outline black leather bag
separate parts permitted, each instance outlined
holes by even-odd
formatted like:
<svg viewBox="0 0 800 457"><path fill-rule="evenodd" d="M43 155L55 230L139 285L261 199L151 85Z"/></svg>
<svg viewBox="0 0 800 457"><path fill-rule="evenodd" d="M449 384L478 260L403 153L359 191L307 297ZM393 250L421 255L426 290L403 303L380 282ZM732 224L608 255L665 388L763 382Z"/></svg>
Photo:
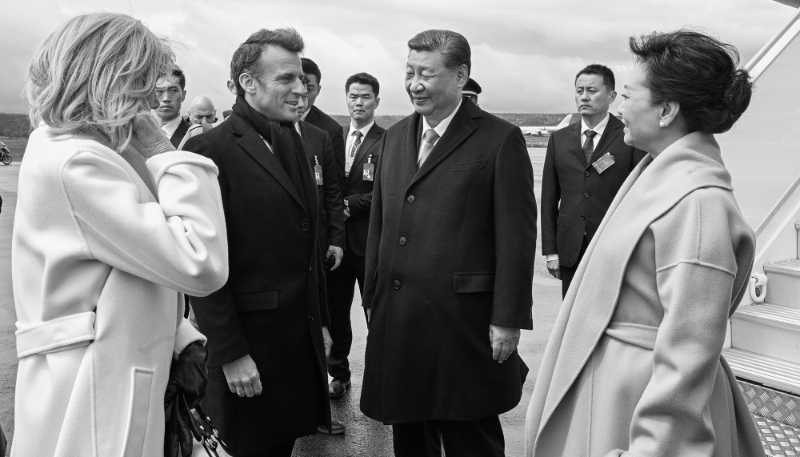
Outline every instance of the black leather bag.
<svg viewBox="0 0 800 457"><path fill-rule="evenodd" d="M220 437L219 433L212 423L210 418L206 415L202 407L198 404L192 412L191 428L195 441L193 449L192 457L233 457L228 447Z"/></svg>

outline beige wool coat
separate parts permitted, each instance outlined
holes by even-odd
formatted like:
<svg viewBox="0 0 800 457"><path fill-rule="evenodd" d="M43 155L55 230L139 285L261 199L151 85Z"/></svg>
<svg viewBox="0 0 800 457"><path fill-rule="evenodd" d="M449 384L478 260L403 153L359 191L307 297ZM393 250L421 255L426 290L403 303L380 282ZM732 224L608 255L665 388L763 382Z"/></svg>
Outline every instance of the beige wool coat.
<svg viewBox="0 0 800 457"><path fill-rule="evenodd" d="M733 313L745 292L754 257L755 239L732 194L731 179L721 159L719 148L712 135L696 132L683 137L656 157L646 156L622 186L581 263L563 303L543 359L528 410L526 428L526 457L597 457L621 455L639 457L755 457L764 455L755 425L734 376L721 354L729 315Z"/></svg>
<svg viewBox="0 0 800 457"><path fill-rule="evenodd" d="M172 358L191 342L205 339L183 317L184 304L180 292L205 296L224 284L228 275L226 231L215 165L209 160L186 151L165 152L137 165L157 195L121 155L97 142L70 136L51 137L47 126L41 126L32 133L21 168L12 242L12 276L17 319L16 339L19 364L15 396L15 428L12 457L135 457L163 455L164 423L164 396Z"/></svg>

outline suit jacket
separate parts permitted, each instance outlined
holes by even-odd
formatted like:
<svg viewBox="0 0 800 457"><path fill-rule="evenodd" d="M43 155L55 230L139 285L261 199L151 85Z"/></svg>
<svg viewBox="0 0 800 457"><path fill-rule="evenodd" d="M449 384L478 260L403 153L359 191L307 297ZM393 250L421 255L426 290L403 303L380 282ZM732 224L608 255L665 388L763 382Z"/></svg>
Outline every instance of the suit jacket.
<svg viewBox="0 0 800 457"><path fill-rule="evenodd" d="M315 193L310 196L314 204L307 207L282 166L248 122L234 113L219 126L188 141L185 148L211 158L219 168L219 180L228 234L230 275L226 285L207 297L191 299L199 326L207 337L209 381L204 404L235 455L257 454L291 439L316 432L316 425L329 421L326 366L321 327L329 322L322 281L322 262L318 244L318 228L319 210ZM247 355L251 356L259 370L264 391L260 396L240 398L229 391L221 366ZM302 151L302 163L307 163L306 152Z"/></svg>
<svg viewBox="0 0 800 457"><path fill-rule="evenodd" d="M329 245L344 248L345 236L345 226L343 208L343 200L332 144L328 133L304 121L299 121L299 126L308 159L312 169L318 163L322 168L323 185L317 185L318 193L318 201L323 208L319 225L320 243L321 251L325 253Z"/></svg>
<svg viewBox="0 0 800 457"><path fill-rule="evenodd" d="M489 324L518 328L532 329L531 295L536 235L536 204L533 191L533 171L521 130L470 103L463 103L421 168L417 170L420 115L416 113L386 130L375 182L366 255L364 306L372 308L360 409L368 416L388 424L428 420L476 420L511 410L521 399L522 382L527 369L515 351L502 365L494 361L488 338Z"/></svg>
<svg viewBox="0 0 800 457"><path fill-rule="evenodd" d="M577 272L558 314L534 386L526 421L526 457L603 456L617 448L636 456L689 456L730 457L763 456L764 451L746 400L722 354L728 321L746 292L755 253L755 236L740 211L732 193L731 178L723 164L718 145L712 135L694 131L665 149L656 160L646 157L622 186Z"/></svg>
<svg viewBox="0 0 800 457"><path fill-rule="evenodd" d="M623 140L623 124L612 114L602 136L598 139L591 159L588 163L582 150L580 121L553 133L549 140L543 169L541 202L542 254L558 254L560 264L570 268L577 263L584 235L590 242L618 190L636 164L644 157L645 153L625 144ZM614 157L615 163L600 175L591 164L608 152Z"/></svg>
<svg viewBox="0 0 800 457"><path fill-rule="evenodd" d="M358 256L364 256L369 226L369 218L372 199L373 181L367 181L363 179L363 169L365 164L371 163L377 166L381 151L382 139L385 129L374 123L363 140L355 157L349 175L345 178L344 191L344 198L347 198L351 216L345 222L346 227L347 247L352 253ZM350 125L345 132L345 145L347 137L350 133Z"/></svg>
<svg viewBox="0 0 800 457"><path fill-rule="evenodd" d="M180 123L177 128L173 134L170 138L170 142L172 143L173 147L178 148L180 147L188 130L191 125L187 121L181 117Z"/></svg>
<svg viewBox="0 0 800 457"><path fill-rule="evenodd" d="M344 185L345 145L342 126L329 116L313 105L304 121L327 132L331 139L340 186Z"/></svg>

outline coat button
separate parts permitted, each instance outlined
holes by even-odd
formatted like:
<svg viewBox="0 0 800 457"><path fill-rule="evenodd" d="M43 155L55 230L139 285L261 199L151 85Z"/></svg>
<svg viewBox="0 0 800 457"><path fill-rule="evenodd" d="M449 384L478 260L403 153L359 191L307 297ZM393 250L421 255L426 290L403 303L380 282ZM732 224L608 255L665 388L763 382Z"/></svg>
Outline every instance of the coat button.
<svg viewBox="0 0 800 457"><path fill-rule="evenodd" d="M400 245L403 246L407 243L407 239L404 237L400 237L399 242Z"/></svg>
<svg viewBox="0 0 800 457"><path fill-rule="evenodd" d="M581 220L585 220L585 215L581 215Z"/></svg>
<svg viewBox="0 0 800 457"><path fill-rule="evenodd" d="M301 230L304 232L308 231L310 226L309 225L308 223L304 222L301 225Z"/></svg>
<svg viewBox="0 0 800 457"><path fill-rule="evenodd" d="M313 316L309 314L308 318L310 322L313 322L314 321L314 317Z"/></svg>
<svg viewBox="0 0 800 457"><path fill-rule="evenodd" d="M399 280L395 280L393 283L393 286L395 290L400 289L401 285L400 281Z"/></svg>
<svg viewBox="0 0 800 457"><path fill-rule="evenodd" d="M588 171L586 171L585 174L586 177L589 177L590 176L590 172Z"/></svg>
<svg viewBox="0 0 800 457"><path fill-rule="evenodd" d="M589 198L589 194L588 193L584 193L584 197L587 198Z"/></svg>
<svg viewBox="0 0 800 457"><path fill-rule="evenodd" d="M415 196L412 194L407 197L407 202L409 203L413 203L415 200Z"/></svg>

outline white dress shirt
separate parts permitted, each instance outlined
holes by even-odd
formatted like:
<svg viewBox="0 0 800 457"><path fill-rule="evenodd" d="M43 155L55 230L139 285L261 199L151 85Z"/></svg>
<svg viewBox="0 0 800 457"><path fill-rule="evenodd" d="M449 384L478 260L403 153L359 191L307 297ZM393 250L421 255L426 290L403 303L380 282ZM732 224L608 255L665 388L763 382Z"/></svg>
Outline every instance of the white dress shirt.
<svg viewBox="0 0 800 457"><path fill-rule="evenodd" d="M346 142L345 156L346 160L345 169L346 174L348 176L354 162L355 157L351 157L350 153L351 153L353 145L356 139L356 132L360 131L362 135L361 140L362 144L372 126L375 124L374 120L360 129L357 129L351 122L350 130Z"/></svg>
<svg viewBox="0 0 800 457"><path fill-rule="evenodd" d="M433 144L434 148L435 145L444 134L455 115L458 111L463 101L463 97L457 107L444 119L435 127L431 127L426 118L423 115L422 127L419 133L421 139L426 131L432 128L438 134L438 138ZM424 145L422 139L420 142L420 147L418 151L418 157L418 162Z"/></svg>
<svg viewBox="0 0 800 457"><path fill-rule="evenodd" d="M175 132L179 126L181 121L181 115L177 116L177 117L161 127L165 133L168 139L171 139Z"/></svg>
<svg viewBox="0 0 800 457"><path fill-rule="evenodd" d="M593 143L595 147L596 147L608 123L610 115L608 112L606 115L595 127L591 129L596 132ZM590 129L583 118L581 121L581 128L580 142L581 149L587 138L584 132ZM546 256L546 261L558 260L558 254L550 254Z"/></svg>

